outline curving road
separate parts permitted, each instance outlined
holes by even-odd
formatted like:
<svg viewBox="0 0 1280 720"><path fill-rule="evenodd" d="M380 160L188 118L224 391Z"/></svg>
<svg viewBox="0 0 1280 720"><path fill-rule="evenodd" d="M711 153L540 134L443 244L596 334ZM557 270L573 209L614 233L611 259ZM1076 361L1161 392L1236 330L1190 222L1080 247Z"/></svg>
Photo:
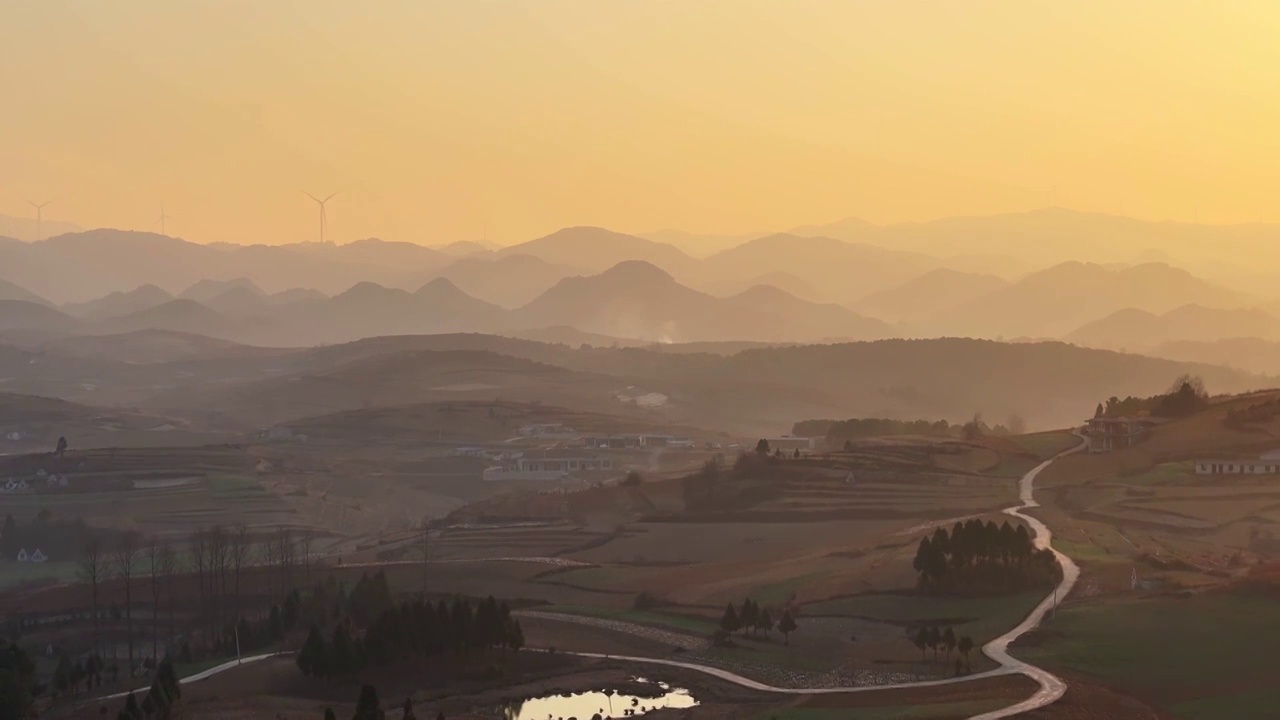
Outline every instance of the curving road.
<svg viewBox="0 0 1280 720"><path fill-rule="evenodd" d="M1034 499L1034 480L1041 472L1059 458L1083 450L1085 443L1082 437L1081 443L1041 463L1023 476L1019 484L1021 506L1006 509L1005 513L1025 521L1035 532L1034 542L1037 548L1048 548L1054 553L1064 571L1062 581L1019 625L984 645L981 651L1001 667L982 673L942 679L893 684L816 688L784 688L765 684L719 668L695 663L653 658L585 653L567 653L579 656L667 666L696 671L745 688L765 692L794 695L842 694L894 689L922 688L963 683L981 679L1012 674L1022 674L1036 681L1041 688L1028 699L1008 707L974 716L969 720L997 720L1048 706L1062 697L1066 689L1066 683L1052 673L1011 656L1008 647L1021 636L1039 626L1045 617L1073 588L1079 578L1079 568L1071 559L1051 546L1052 533L1044 523L1023 511L1040 506ZM563 619L573 621L575 616L563 615Z"/></svg>
<svg viewBox="0 0 1280 720"><path fill-rule="evenodd" d="M812 688L784 688L765 684L720 668L688 662L656 658L562 651L558 652L589 658L604 659L681 668L698 672L749 689L764 692L793 695L843 694L895 689L923 688L955 684L1011 674L1022 674L1036 681L1041 688L1028 699L1005 708L974 716L969 720L998 720L1048 706L1062 697L1066 689L1065 681L1045 670L1013 657L1008 652L1009 646L1025 633L1036 628L1059 601L1067 596L1078 580L1079 568L1071 559L1051 546L1052 533L1044 523L1023 511L1040 506L1034 499L1034 480L1043 470L1059 458L1079 451L1086 446L1081 437L1082 443L1038 465L1021 478L1019 488L1022 505L1006 509L1004 513L1023 520L1035 531L1034 542L1037 548L1047 548L1053 552L1063 569L1063 578L1052 594L1048 595L1018 626L982 646L983 653L1001 666L997 669L970 675L933 680L891 684ZM180 683L193 683L245 664L288 653L271 653L229 662L181 679ZM563 615L556 619L577 622L579 616ZM546 561L542 558L510 558L510 560ZM126 692L96 699L122 698ZM552 613L537 613L545 617Z"/></svg>

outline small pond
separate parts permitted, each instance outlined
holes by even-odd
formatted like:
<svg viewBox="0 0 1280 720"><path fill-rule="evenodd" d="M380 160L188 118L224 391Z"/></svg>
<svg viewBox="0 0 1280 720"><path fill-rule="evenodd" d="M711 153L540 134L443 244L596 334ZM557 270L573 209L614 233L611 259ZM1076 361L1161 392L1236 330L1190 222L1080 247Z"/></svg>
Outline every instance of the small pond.
<svg viewBox="0 0 1280 720"><path fill-rule="evenodd" d="M644 678L636 678L626 691L601 690L578 693L569 693L533 698L503 708L504 720L583 720L638 717L654 710L666 708L689 708L698 704L688 691L660 682L652 682Z"/></svg>

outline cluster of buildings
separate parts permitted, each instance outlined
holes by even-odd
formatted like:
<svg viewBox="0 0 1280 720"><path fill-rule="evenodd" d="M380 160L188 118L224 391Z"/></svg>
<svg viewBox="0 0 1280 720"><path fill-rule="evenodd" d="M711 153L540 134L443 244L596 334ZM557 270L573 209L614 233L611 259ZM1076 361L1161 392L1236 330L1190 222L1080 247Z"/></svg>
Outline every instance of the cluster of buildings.
<svg viewBox="0 0 1280 720"><path fill-rule="evenodd" d="M38 548L30 554L24 549L20 549L15 560L20 563L42 563L48 560L47 556Z"/></svg>
<svg viewBox="0 0 1280 720"><path fill-rule="evenodd" d="M1154 429L1166 421L1161 418L1150 417L1130 418L1125 417L1115 418L1095 417L1088 420L1084 429L1089 451L1093 453L1105 453L1130 448L1144 441ZM1253 457L1243 456L1238 457L1197 459L1193 461L1194 472L1198 475L1280 475L1280 450L1273 450Z"/></svg>

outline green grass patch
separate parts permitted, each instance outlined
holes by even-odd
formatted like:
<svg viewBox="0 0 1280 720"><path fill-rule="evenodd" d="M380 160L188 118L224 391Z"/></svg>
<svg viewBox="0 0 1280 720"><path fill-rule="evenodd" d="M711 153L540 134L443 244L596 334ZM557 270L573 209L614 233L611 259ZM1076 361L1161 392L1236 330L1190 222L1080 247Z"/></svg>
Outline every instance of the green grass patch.
<svg viewBox="0 0 1280 720"><path fill-rule="evenodd" d="M1049 432L1024 435L1012 436L1008 439L1022 449L1042 460L1048 459L1079 444L1079 439L1073 434L1066 432Z"/></svg>
<svg viewBox="0 0 1280 720"><path fill-rule="evenodd" d="M1270 720L1276 717L1277 710L1280 706L1280 686L1260 690L1207 697L1175 704L1169 708L1176 716L1193 720L1216 720L1220 718L1232 718L1232 720Z"/></svg>
<svg viewBox="0 0 1280 720"><path fill-rule="evenodd" d="M815 572L756 588L749 593L749 597L759 604L767 606L780 605L791 600L800 587L809 582L825 577L827 572Z"/></svg>
<svg viewBox="0 0 1280 720"><path fill-rule="evenodd" d="M755 720L928 720L938 718L966 717L991 711L1007 706L1009 702L993 699L926 705L867 707L857 708L787 708L766 712L757 716Z"/></svg>
<svg viewBox="0 0 1280 720"><path fill-rule="evenodd" d="M1064 607L1048 627L1055 634L1036 646L1017 651L1029 660L1052 667L1067 668L1145 696L1170 698L1169 702L1187 704L1187 711L1203 713L1187 717L1239 717L1233 713L1215 715L1206 710L1237 696L1220 696L1221 688L1237 688L1243 697L1253 688L1274 687L1275 650L1267 639L1280 637L1280 603L1262 598L1215 593L1192 596L1100 601Z"/></svg>
<svg viewBox="0 0 1280 720"><path fill-rule="evenodd" d="M0 563L0 590L6 590L24 586L72 582L76 581L77 564L72 561L33 563L19 563L6 560Z"/></svg>
<svg viewBox="0 0 1280 720"><path fill-rule="evenodd" d="M898 624L929 623L947 624L954 628L957 634L970 635L978 646L1003 633L1021 621L1045 596L1046 592L1037 591L1007 596L974 598L920 595L869 594L803 605L801 614L811 616L831 615L863 618Z"/></svg>
<svg viewBox="0 0 1280 720"><path fill-rule="evenodd" d="M1192 462L1162 463L1137 474L1127 476L1121 475L1118 480L1126 484L1139 485L1177 485L1186 483L1194 478L1194 466Z"/></svg>
<svg viewBox="0 0 1280 720"><path fill-rule="evenodd" d="M207 484L210 492L214 497L222 499L245 499L261 497L269 494L256 479L242 475L221 473L208 475Z"/></svg>
<svg viewBox="0 0 1280 720"><path fill-rule="evenodd" d="M711 635L718 627L718 623L711 620L650 610L616 609L591 606L569 605L552 605L538 610L543 611L623 621L637 624L669 629L700 635Z"/></svg>

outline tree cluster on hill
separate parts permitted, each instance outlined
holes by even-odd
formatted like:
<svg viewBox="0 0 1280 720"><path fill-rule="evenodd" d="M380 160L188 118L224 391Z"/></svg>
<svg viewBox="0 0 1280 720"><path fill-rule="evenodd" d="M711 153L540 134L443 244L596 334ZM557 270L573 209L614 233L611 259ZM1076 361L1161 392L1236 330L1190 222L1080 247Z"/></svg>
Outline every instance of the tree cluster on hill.
<svg viewBox="0 0 1280 720"><path fill-rule="evenodd" d="M775 628L784 634L789 643L789 634L797 629L794 617L790 610L784 610L776 624L769 609L763 608L752 599L744 599L740 609L731 603L727 604L719 624L716 640L721 643L726 642L733 633L741 630L745 636L749 632L756 634L762 632L767 635Z"/></svg>
<svg viewBox="0 0 1280 720"><path fill-rule="evenodd" d="M718 455L706 461L698 471L685 477L682 482L683 497L686 509L693 512L725 511L746 508L777 496L780 491L776 478L783 459L768 454L743 452L738 455L732 467L726 467L723 457Z"/></svg>
<svg viewBox="0 0 1280 720"><path fill-rule="evenodd" d="M1270 422L1280 415L1280 397L1253 404L1241 409L1229 408L1223 422L1227 428L1237 430L1244 430L1249 424L1262 424Z"/></svg>
<svg viewBox="0 0 1280 720"><path fill-rule="evenodd" d="M970 655L975 646L971 637L967 636L958 637L950 626L941 631L937 626L922 626L917 629L916 633L911 639L913 643L921 652L922 662L927 661L925 650L929 649L933 651L934 662L938 662L940 652L945 652L947 660L950 661L953 652L958 651L964 658L964 671L971 672ZM956 675L961 673L960 660L956 657Z"/></svg>
<svg viewBox="0 0 1280 720"><path fill-rule="evenodd" d="M53 677L53 688L58 694L77 691L83 682L86 692L102 685L102 674L107 668L105 661L96 652L81 660L77 660L73 663L65 653L60 655Z"/></svg>
<svg viewBox="0 0 1280 720"><path fill-rule="evenodd" d="M1146 416L1173 418L1184 417L1200 411L1208 406L1208 394L1201 378L1185 375L1178 378L1166 393L1145 397L1129 396L1123 399L1113 396L1104 403L1099 403L1095 411L1095 418L1112 418Z"/></svg>
<svg viewBox="0 0 1280 720"><path fill-rule="evenodd" d="M922 538L912 567L919 573L920 589L937 592L980 592L1007 591L1050 584L1061 578L1061 569L1052 551L1045 549L1037 550L1025 526L1019 525L1015 528L1006 521L1003 525L972 519L966 522L957 522L950 533L940 527L932 535Z"/></svg>
<svg viewBox="0 0 1280 720"><path fill-rule="evenodd" d="M518 621L512 617L508 604L489 597L474 606L469 599L455 599L451 605L441 601L435 605L419 600L393 607L378 613L361 636L348 619L337 624L327 641L318 625L313 625L296 659L297 665L304 675L321 678L348 676L369 667L382 667L394 662L438 656L450 652L459 655L498 648L517 651L525 645L523 631Z"/></svg>

